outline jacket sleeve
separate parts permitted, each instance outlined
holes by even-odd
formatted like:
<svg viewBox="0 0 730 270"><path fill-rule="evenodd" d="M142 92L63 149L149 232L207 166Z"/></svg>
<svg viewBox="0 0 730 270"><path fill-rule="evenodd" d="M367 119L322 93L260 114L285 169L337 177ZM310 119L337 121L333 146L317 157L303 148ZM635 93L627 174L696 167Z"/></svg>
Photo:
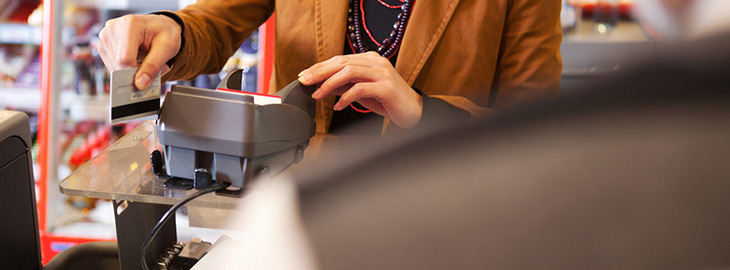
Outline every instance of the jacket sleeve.
<svg viewBox="0 0 730 270"><path fill-rule="evenodd" d="M562 69L562 62L560 54L560 46L562 39L560 20L561 0L515 0L507 3L507 14L499 54L498 65L490 98L490 107L498 109L533 99L558 96L560 92L560 76Z"/></svg>
<svg viewBox="0 0 730 270"><path fill-rule="evenodd" d="M163 78L163 80L178 80L191 79L200 74L213 73L220 71L230 57L241 45L245 39L270 17L274 10L274 0L200 0L174 13L182 19L184 26L184 43L172 64L171 69Z"/></svg>

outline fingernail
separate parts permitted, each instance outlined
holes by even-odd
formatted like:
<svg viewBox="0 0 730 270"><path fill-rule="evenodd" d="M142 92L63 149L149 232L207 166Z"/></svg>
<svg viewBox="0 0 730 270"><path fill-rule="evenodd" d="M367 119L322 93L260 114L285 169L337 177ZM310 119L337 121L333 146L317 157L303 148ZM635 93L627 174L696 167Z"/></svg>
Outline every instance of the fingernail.
<svg viewBox="0 0 730 270"><path fill-rule="evenodd" d="M149 85L151 81L151 80L150 76L144 73L140 74L139 74L136 79L135 84L139 90L143 90L147 88Z"/></svg>
<svg viewBox="0 0 730 270"><path fill-rule="evenodd" d="M336 103L333 109L337 111L339 111L343 109L339 101L338 103Z"/></svg>
<svg viewBox="0 0 730 270"><path fill-rule="evenodd" d="M306 69L302 71L296 76L300 77L305 73L306 73L308 69Z"/></svg>
<svg viewBox="0 0 730 270"><path fill-rule="evenodd" d="M313 92L312 97L313 99L317 99L319 95L320 91L321 90L317 90Z"/></svg>
<svg viewBox="0 0 730 270"><path fill-rule="evenodd" d="M313 77L311 73L307 72L306 74L300 77L299 76L299 81L303 83L307 83L311 81Z"/></svg>

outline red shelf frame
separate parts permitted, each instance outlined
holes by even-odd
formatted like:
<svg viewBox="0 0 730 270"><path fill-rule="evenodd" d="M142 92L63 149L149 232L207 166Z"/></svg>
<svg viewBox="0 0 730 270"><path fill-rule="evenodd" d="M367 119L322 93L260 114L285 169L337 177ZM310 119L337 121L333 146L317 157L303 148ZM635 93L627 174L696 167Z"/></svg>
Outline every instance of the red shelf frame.
<svg viewBox="0 0 730 270"><path fill-rule="evenodd" d="M53 61L49 46L54 37L53 28L54 11L53 13L54 0L43 0L43 13L42 40L40 49L41 53L40 92L41 99L39 109L39 117L37 141L38 145L38 154L37 161L40 169L37 184L38 191L37 208L39 228L43 236L46 230L46 199L48 172L48 148L49 134L48 134L50 111L50 91L52 91L51 80L50 81Z"/></svg>
<svg viewBox="0 0 730 270"><path fill-rule="evenodd" d="M274 52L275 30L275 14L272 14L268 20L262 25L259 31L259 40L260 44L259 51L260 56L257 88L259 93L269 94L270 89L270 80L272 75L274 62Z"/></svg>

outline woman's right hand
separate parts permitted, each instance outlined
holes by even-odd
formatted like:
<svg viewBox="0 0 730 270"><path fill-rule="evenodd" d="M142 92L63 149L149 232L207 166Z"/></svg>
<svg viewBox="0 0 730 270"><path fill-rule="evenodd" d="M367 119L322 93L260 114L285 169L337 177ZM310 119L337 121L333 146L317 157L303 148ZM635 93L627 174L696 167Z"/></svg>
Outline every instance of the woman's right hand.
<svg viewBox="0 0 730 270"><path fill-rule="evenodd" d="M176 55L180 49L181 43L181 27L176 21L166 15L128 15L107 21L104 27L99 34L99 41L97 48L104 63L109 71L132 67L139 67L134 80L135 86L139 89L145 89L157 75L166 73L170 70L166 63Z"/></svg>

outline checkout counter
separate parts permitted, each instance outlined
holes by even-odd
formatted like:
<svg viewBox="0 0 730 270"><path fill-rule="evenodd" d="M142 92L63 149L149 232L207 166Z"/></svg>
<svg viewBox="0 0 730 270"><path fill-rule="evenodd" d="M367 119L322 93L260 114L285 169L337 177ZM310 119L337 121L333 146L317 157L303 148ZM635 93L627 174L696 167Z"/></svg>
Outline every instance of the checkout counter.
<svg viewBox="0 0 730 270"><path fill-rule="evenodd" d="M565 93L581 88L581 86L620 70L628 68L638 60L647 59L659 54L663 45L661 41L656 40L643 29L640 24L634 21L619 21L610 32L600 33L594 30L593 21L589 19L584 19L571 31L563 32L563 41L561 45L561 54L563 61L563 69L561 77L561 90Z"/></svg>

